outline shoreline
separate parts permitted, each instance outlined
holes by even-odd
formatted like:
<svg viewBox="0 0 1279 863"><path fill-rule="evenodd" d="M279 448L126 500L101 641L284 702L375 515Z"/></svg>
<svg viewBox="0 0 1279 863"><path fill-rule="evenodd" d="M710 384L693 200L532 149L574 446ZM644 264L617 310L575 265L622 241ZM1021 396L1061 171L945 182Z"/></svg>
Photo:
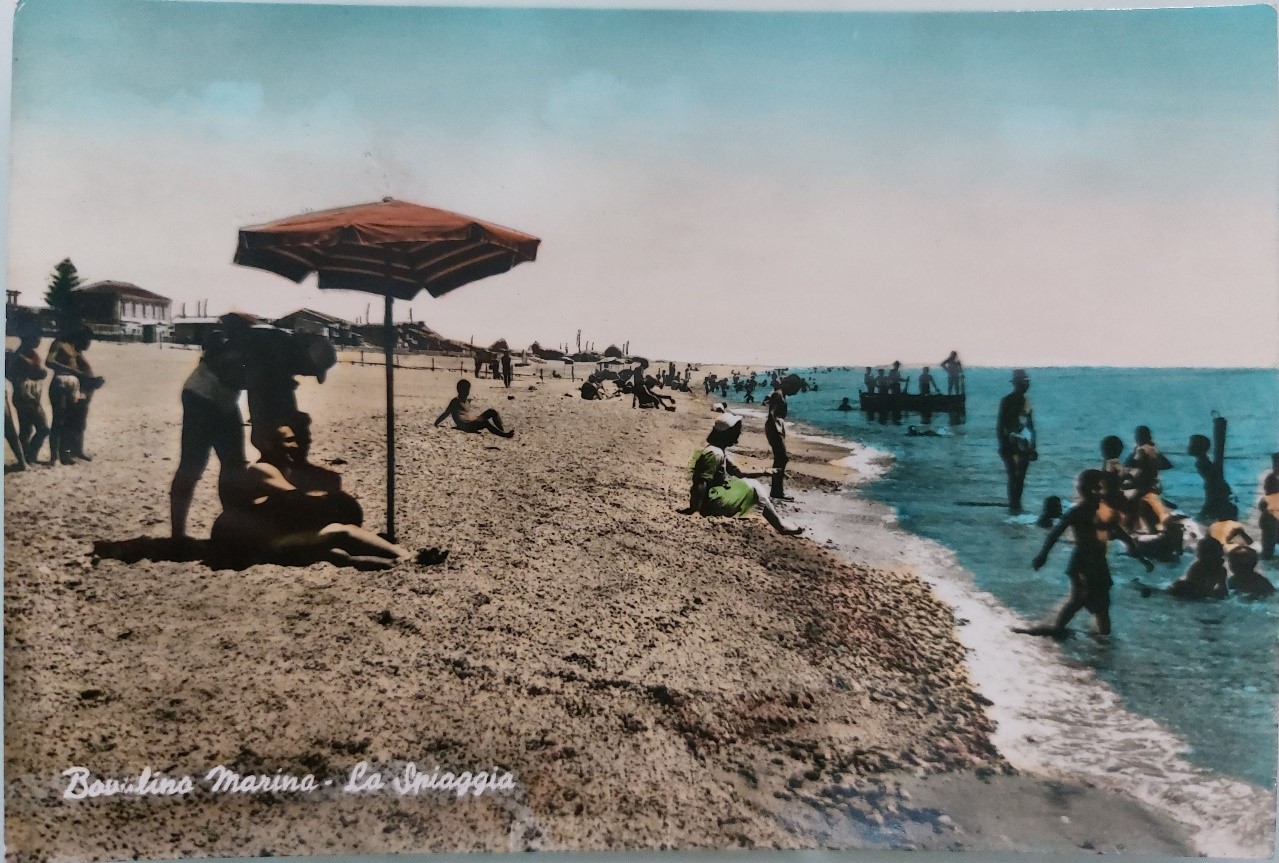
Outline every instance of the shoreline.
<svg viewBox="0 0 1279 863"><path fill-rule="evenodd" d="M396 377L400 533L406 544L448 546L447 564L365 573L326 564L219 569L179 560L122 558L113 550L167 534L167 494L178 451L182 382L197 360L193 352L102 343L91 358L108 383L93 398L87 439L93 462L6 476L6 830L12 863L206 855L428 851L966 847L973 842L945 820L941 806L909 800L898 770L966 771L963 780L983 788L1013 787L989 741L990 726L959 658L950 611L915 577L844 562L814 542L777 535L759 519L706 519L677 514L687 499L689 459L709 430L709 408L680 393L678 412L632 410L628 399L584 402L571 379L474 380L477 403L496 408L518 433L509 440L433 426L459 375L419 372ZM242 775L307 774L338 783L357 761L385 766L408 761L449 770L499 770L514 774L516 791L455 802L434 797L317 796L62 800L56 776L76 764L99 776L135 776L146 765L167 775L202 775L219 763ZM313 460L342 467L343 486L362 502L370 530L382 527L384 420L382 368L342 364L322 384L304 378L297 398L313 419ZM212 468L197 488L189 530L204 537L219 510ZM1040 834L1017 833L1016 847L1067 850L1096 837ZM1148 848L1170 852L1186 848L1172 826L1140 833ZM837 471L814 457L812 487L835 488Z"/></svg>
<svg viewBox="0 0 1279 863"><path fill-rule="evenodd" d="M1274 852L1274 793L1187 762L1182 756L1189 746L1177 735L1151 718L1125 710L1117 694L1091 671L1066 656L1056 644L1041 639L1008 637L1012 627L1029 623L990 594L975 587L972 575L961 567L951 549L901 527L891 506L865 496L860 489L893 468L893 456L854 440L846 440L799 422L792 422L792 453L816 445L822 452L846 447L847 455L831 463L847 470L839 488L796 489L796 508L785 515L805 527L807 536L846 559L874 566L896 566L914 573L953 610L959 624L956 636L966 651L965 664L995 726L991 741L1015 768L1044 779L1115 792L1185 827L1195 852L1204 856L1271 858ZM1107 745L1081 751L1079 744L1089 739L1088 728ZM1150 776L1147 764L1164 764L1164 776ZM738 412L757 420L764 415L749 405ZM1042 681L1047 672L1048 679L1038 685L1009 686L1009 681ZM1226 802L1233 813L1220 814Z"/></svg>

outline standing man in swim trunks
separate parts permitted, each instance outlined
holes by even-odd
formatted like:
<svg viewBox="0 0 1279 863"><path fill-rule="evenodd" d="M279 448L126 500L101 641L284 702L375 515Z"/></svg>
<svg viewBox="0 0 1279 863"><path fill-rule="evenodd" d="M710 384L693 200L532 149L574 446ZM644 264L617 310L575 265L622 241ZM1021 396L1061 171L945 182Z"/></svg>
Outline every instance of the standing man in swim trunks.
<svg viewBox="0 0 1279 863"><path fill-rule="evenodd" d="M766 401L768 413L765 425L765 436L772 450L774 471L772 475L770 497L775 500L791 501L793 497L785 495L784 482L785 468L789 459L786 444L785 418L788 413L788 405L779 380Z"/></svg>
<svg viewBox="0 0 1279 863"><path fill-rule="evenodd" d="M999 453L1006 469L1009 513L1018 516L1022 511L1021 499L1029 463L1037 458L1037 439L1033 421L1032 405L1026 394L1030 386L1029 375L1022 369L1014 369L1011 381L1013 390L1000 401L996 431Z"/></svg>
<svg viewBox="0 0 1279 863"><path fill-rule="evenodd" d="M501 372L505 388L510 388L512 381L513 374L512 365L512 357L509 349L504 349L501 356Z"/></svg>
<svg viewBox="0 0 1279 863"><path fill-rule="evenodd" d="M13 387L12 401L16 417L17 438L20 443L23 458L18 460L30 464L36 464L40 450L50 431L47 417L41 403L43 388L41 381L49 375L38 352L41 335L38 323L31 322L16 327L20 342L19 347L13 352L6 351L6 377Z"/></svg>
<svg viewBox="0 0 1279 863"><path fill-rule="evenodd" d="M1041 550L1032 562L1032 568L1037 571L1043 567L1053 546L1067 529L1071 530L1075 543L1067 570L1071 586L1070 594L1051 625L1014 629L1022 634L1062 636L1071 620L1081 610L1088 610L1095 619L1098 635L1105 637L1110 634L1110 589L1113 583L1107 558L1108 544L1114 538L1121 539L1149 573L1154 566L1143 554L1131 536L1120 526L1117 511L1104 506L1105 476L1101 470L1085 470L1077 478L1077 490L1082 500L1066 512L1049 533Z"/></svg>
<svg viewBox="0 0 1279 863"><path fill-rule="evenodd" d="M210 452L216 453L219 460L219 480L225 478L230 472L243 470L247 465L244 436L244 422L239 405L239 397L247 382L246 358L235 336L242 336L248 325L236 319L227 318L232 337L225 341L221 333L214 334L207 340L199 363L185 381L181 394L183 411L180 458L170 489L171 538L179 542L186 539L187 520L195 489L208 463ZM260 435L257 443L268 446Z"/></svg>
<svg viewBox="0 0 1279 863"><path fill-rule="evenodd" d="M105 382L103 378L95 375L85 355L92 341L93 333L88 327L82 326L53 340L44 363L54 374L49 390L52 413L50 440L52 464L72 465L76 460L91 461L91 457L83 450L90 396Z"/></svg>
<svg viewBox="0 0 1279 863"><path fill-rule="evenodd" d="M875 394L877 391L877 384L876 379L871 367L865 367L865 371L863 381L867 394Z"/></svg>
<svg viewBox="0 0 1279 863"><path fill-rule="evenodd" d="M957 352L953 351L940 365L946 372L948 377L948 395L964 394L963 382L963 373L962 364L958 357Z"/></svg>

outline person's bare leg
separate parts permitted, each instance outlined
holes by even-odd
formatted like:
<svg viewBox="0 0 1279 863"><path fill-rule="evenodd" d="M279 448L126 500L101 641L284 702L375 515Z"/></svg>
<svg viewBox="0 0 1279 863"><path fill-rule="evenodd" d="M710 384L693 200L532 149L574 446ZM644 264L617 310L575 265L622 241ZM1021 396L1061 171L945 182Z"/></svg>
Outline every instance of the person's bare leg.
<svg viewBox="0 0 1279 863"><path fill-rule="evenodd" d="M331 524L319 531L319 538L329 551L338 550L354 558L380 558L394 563L412 561L427 565L442 563L447 557L448 551L435 548L425 549L415 552L392 543L366 529L352 525Z"/></svg>
<svg viewBox="0 0 1279 863"><path fill-rule="evenodd" d="M196 486L203 470L193 471L180 466L172 481L170 491L170 506L171 538L177 540L187 539L186 525Z"/></svg>
<svg viewBox="0 0 1279 863"><path fill-rule="evenodd" d="M780 518L767 493L760 493L757 489L757 502L766 521L778 532L784 535L797 535L803 532L803 527L791 526L784 523Z"/></svg>
<svg viewBox="0 0 1279 863"><path fill-rule="evenodd" d="M5 427L4 432L6 441L12 450L16 460L15 470L20 471L25 470L28 466L27 459L16 427L13 421L11 413L6 406Z"/></svg>
<svg viewBox="0 0 1279 863"><path fill-rule="evenodd" d="M507 430L502 422L499 414L493 409L489 409L482 414L480 419L486 422L487 428L495 434L507 438L514 436L514 430Z"/></svg>

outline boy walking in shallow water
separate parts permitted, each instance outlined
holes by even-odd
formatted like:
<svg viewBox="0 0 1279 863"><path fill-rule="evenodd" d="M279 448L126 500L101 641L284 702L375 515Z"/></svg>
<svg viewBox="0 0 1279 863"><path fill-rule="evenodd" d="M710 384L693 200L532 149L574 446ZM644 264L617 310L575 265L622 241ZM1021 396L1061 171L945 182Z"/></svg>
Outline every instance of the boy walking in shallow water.
<svg viewBox="0 0 1279 863"><path fill-rule="evenodd" d="M1086 470L1077 477L1077 489L1081 500L1063 516L1049 534L1040 552L1032 562L1032 568L1037 571L1046 563L1049 552L1066 530L1071 529L1075 544L1067 570L1071 585L1070 594L1051 625L1014 629L1023 634L1060 636L1066 633L1069 622L1081 610L1087 609L1096 620L1097 634L1104 637L1110 634L1110 589L1113 584L1107 558L1108 544L1112 538L1121 539L1149 573L1154 565L1143 556L1135 541L1120 525L1118 512L1105 502L1106 477L1102 471Z"/></svg>

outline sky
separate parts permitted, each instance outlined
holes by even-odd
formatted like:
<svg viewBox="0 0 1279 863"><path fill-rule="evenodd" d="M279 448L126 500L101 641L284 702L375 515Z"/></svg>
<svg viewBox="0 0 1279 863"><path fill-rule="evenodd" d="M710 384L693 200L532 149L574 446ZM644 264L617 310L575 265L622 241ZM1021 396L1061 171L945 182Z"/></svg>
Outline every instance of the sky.
<svg viewBox="0 0 1279 863"><path fill-rule="evenodd" d="M443 296L397 304L397 311L464 341L558 344L583 339L657 357L798 365L937 361L956 348L970 365L1274 366L1279 352L1279 130L1275 12L1269 7L1082 12L910 13L363 7L95 0L27 0L14 21L8 285L36 304L54 264L70 256L85 280L124 279L183 303L277 315L305 306L352 318L381 312L378 297L318 289L232 264L237 228L313 209L398 197L469 214L541 237L538 260Z"/></svg>

